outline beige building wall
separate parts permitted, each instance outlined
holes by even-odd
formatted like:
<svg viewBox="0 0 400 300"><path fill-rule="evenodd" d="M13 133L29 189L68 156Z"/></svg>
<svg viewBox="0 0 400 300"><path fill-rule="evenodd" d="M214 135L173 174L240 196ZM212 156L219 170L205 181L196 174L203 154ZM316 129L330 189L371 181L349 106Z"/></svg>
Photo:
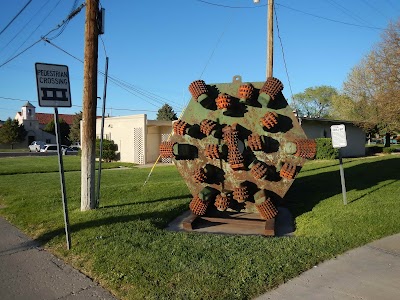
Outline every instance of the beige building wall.
<svg viewBox="0 0 400 300"><path fill-rule="evenodd" d="M123 162L128 162L140 164L146 164L146 154L145 150L146 140L146 123L147 117L144 113L139 115L117 117L104 118L104 139L113 140L118 147L117 153L119 156L119 160ZM96 136L100 139L101 131L101 117L96 122Z"/></svg>
<svg viewBox="0 0 400 300"><path fill-rule="evenodd" d="M153 163L158 159L159 153L159 144L171 133L172 127L172 121L165 121L147 120L147 114L141 114L139 115L135 115L119 117L109 117L104 119L104 139L113 140L118 147L117 154L121 162L129 162L139 164ZM101 132L101 117L96 122L96 132L97 138L100 138Z"/></svg>
<svg viewBox="0 0 400 300"><path fill-rule="evenodd" d="M150 121L149 119L147 130L147 162L149 163L157 161L159 154L159 146L162 141L166 141L168 137L171 133L172 127L172 122L168 121Z"/></svg>

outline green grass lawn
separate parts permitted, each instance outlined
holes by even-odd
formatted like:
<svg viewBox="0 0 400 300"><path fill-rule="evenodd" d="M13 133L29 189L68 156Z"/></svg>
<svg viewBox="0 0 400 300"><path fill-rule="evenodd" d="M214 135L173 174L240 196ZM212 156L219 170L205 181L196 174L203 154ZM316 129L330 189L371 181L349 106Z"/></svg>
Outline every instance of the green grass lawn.
<svg viewBox="0 0 400 300"><path fill-rule="evenodd" d="M17 157L0 158L0 175L25 174L40 173L59 172L58 157L56 154L51 156L47 156ZM63 165L65 171L80 171L81 167L80 157L75 155L67 155L63 157ZM111 162L102 162L102 169L116 168L121 167L132 167L135 165L131 163ZM98 162L96 162L96 170L98 167Z"/></svg>
<svg viewBox="0 0 400 300"><path fill-rule="evenodd" d="M333 257L345 251L385 236L400 232L400 211L399 207L400 179L400 155L387 155L370 158L344 160L348 205L343 205L337 161L311 161L305 165L286 197L288 207L296 218L296 236L279 238L172 232L163 229L168 223L187 209L191 196L186 186L174 166L156 167L148 183L143 186L150 169L103 170L100 209L80 213L80 183L79 158L65 159L67 192L71 226L72 250L66 251L60 187L57 161L52 156L36 161L37 157L20 158L17 164L15 158L0 158L0 214L31 236L43 243L46 248L99 282L119 297L125 299L250 299L294 277L322 261ZM48 165L39 172L35 171L43 165Z"/></svg>

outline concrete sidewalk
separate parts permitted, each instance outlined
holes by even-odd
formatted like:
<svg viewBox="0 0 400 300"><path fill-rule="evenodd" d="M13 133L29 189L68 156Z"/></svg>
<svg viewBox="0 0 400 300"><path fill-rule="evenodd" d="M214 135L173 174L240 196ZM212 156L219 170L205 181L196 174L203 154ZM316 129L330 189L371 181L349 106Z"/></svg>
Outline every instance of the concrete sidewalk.
<svg viewBox="0 0 400 300"><path fill-rule="evenodd" d="M13 299L20 300L39 299L43 300L52 299L80 299L84 300L115 299L110 293L102 288L80 272L67 265L57 258L41 248L33 241L1 217L0 218L0 299L5 299L9 300Z"/></svg>
<svg viewBox="0 0 400 300"><path fill-rule="evenodd" d="M312 300L322 299L326 300L333 299L338 299L343 300L352 299L389 300L400 299L400 234L396 234L371 243L365 246L355 249L349 251L335 259L327 261L305 272L299 276L280 286L276 289L255 299L257 300L264 300L303 299Z"/></svg>

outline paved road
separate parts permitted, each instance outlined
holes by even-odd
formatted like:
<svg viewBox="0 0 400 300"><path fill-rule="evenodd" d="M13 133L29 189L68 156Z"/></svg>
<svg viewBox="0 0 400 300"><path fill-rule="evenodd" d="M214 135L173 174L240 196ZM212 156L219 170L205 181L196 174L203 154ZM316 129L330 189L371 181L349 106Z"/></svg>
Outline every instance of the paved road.
<svg viewBox="0 0 400 300"><path fill-rule="evenodd" d="M81 273L66 264L38 246L38 244L23 234L16 228L0 217L0 299L9 300L28 300L32 299L49 300L57 299L94 300L104 299L108 300L115 299L110 293L102 288L90 279Z"/></svg>
<svg viewBox="0 0 400 300"><path fill-rule="evenodd" d="M57 152L53 153L35 152L0 152L0 158L3 157L13 157L30 156L50 156L57 155Z"/></svg>

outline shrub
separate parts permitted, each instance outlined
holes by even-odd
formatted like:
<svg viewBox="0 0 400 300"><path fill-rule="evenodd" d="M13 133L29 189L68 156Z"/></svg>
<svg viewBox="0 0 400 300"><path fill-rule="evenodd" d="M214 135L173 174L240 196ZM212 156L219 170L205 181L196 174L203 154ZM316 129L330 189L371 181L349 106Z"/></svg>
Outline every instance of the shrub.
<svg viewBox="0 0 400 300"><path fill-rule="evenodd" d="M317 147L316 155L316 159L333 159L338 158L339 154L339 150L334 148L333 147L331 138L319 138L315 139Z"/></svg>
<svg viewBox="0 0 400 300"><path fill-rule="evenodd" d="M102 159L105 161L110 162L114 160L116 160L116 151L118 147L117 146L114 142L109 140L103 139L103 144ZM100 156L100 139L96 139L96 158L99 158Z"/></svg>
<svg viewBox="0 0 400 300"><path fill-rule="evenodd" d="M384 147L382 151L384 153L389 154L396 151L396 147Z"/></svg>
<svg viewBox="0 0 400 300"><path fill-rule="evenodd" d="M374 145L375 146L368 146L370 145L366 146L366 155L369 156L374 155L378 153L382 153L383 152L383 148L382 146L378 146Z"/></svg>

